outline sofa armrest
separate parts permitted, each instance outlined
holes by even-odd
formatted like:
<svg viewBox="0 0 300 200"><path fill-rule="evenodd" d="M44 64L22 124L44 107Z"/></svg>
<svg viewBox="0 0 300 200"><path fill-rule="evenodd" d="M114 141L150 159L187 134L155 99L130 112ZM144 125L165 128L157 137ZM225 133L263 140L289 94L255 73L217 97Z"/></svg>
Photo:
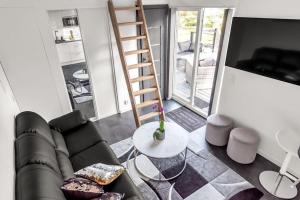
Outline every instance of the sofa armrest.
<svg viewBox="0 0 300 200"><path fill-rule="evenodd" d="M80 126L87 123L88 121L87 117L80 111L79 110L75 110L75 111L54 119L49 122L49 127L63 133L64 132L71 130Z"/></svg>

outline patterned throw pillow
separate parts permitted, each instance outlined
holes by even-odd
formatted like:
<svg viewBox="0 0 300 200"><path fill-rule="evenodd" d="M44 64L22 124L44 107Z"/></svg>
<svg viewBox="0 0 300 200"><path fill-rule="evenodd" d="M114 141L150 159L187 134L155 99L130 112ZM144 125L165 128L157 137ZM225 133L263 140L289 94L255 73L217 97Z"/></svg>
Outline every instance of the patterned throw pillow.
<svg viewBox="0 0 300 200"><path fill-rule="evenodd" d="M101 197L95 198L91 200L119 200L123 199L124 195L123 193L123 195L119 193L108 192L103 194L102 193Z"/></svg>
<svg viewBox="0 0 300 200"><path fill-rule="evenodd" d="M114 181L117 178L125 171L125 168L123 166L119 165L108 165L100 163L99 163L87 167L76 172L75 175L81 177L91 180L101 185L107 185Z"/></svg>
<svg viewBox="0 0 300 200"><path fill-rule="evenodd" d="M64 183L61 187L61 189L65 195L67 199L90 199L101 196L104 192L103 187L92 181L82 178L71 178L64 182Z"/></svg>

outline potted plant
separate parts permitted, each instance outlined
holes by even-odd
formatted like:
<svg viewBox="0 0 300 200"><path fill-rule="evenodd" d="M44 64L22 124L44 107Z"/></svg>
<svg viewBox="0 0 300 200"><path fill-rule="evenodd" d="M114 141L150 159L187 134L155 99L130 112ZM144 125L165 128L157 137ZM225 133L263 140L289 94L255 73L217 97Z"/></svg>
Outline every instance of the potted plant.
<svg viewBox="0 0 300 200"><path fill-rule="evenodd" d="M165 123L163 119L161 119L159 124L159 128L157 128L153 134L153 137L155 141L161 141L165 139ZM160 108L160 112L164 112L164 110L161 106ZM158 106L157 104L155 108L159 107Z"/></svg>

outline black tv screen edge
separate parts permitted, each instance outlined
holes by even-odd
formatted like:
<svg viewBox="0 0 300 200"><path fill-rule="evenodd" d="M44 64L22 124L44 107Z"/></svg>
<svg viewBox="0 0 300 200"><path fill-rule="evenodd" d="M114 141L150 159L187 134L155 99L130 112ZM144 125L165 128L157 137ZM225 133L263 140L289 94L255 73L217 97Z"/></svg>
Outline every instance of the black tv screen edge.
<svg viewBox="0 0 300 200"><path fill-rule="evenodd" d="M260 18L254 18L234 17L233 19L229 43L226 60L226 66L233 67L242 70L279 80L298 85L300 85L300 20Z"/></svg>

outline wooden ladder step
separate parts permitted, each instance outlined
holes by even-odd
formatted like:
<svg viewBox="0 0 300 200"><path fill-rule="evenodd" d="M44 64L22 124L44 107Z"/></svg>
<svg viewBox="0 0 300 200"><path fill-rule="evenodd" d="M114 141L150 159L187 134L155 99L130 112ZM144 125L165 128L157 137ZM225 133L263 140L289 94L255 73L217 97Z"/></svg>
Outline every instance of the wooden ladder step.
<svg viewBox="0 0 300 200"><path fill-rule="evenodd" d="M129 69L132 69L140 68L150 66L153 64L150 62L146 62L148 63L139 63L131 65L129 65L128 64L127 69L131 70Z"/></svg>
<svg viewBox="0 0 300 200"><path fill-rule="evenodd" d="M153 87L154 88L147 88L143 89L133 92L134 97L135 96L139 96L140 95L149 93L157 91L157 88Z"/></svg>
<svg viewBox="0 0 300 200"><path fill-rule="evenodd" d="M160 118L160 120L165 120L164 112L157 109L155 110L151 110L148 114L144 112L140 113L143 107L151 108L151 105L159 104L159 109L163 108L160 91L160 87L157 81L157 75L155 66L155 62L151 48L152 48L149 38L149 34L146 23L147 24L143 7L142 0L136 0L135 4L114 6L113 0L107 0L108 7L114 33L122 66L130 100L135 121L137 127L141 127L141 121L149 119L156 116ZM127 20L121 19L121 16L117 16L116 11L121 11L129 12L135 15L136 19ZM146 69L152 72L141 76L131 77L130 69ZM136 50L123 48L125 41L142 42L141 47L134 49ZM127 59L129 56L140 57L141 55L147 59L145 60L133 63L127 64ZM122 30L125 27L132 28L135 33L137 28L141 31L131 35L121 35ZM145 94L153 97L142 102L138 101L138 98ZM139 83L146 80L152 83L147 86ZM134 90L137 84L142 87Z"/></svg>
<svg viewBox="0 0 300 200"><path fill-rule="evenodd" d="M121 41L125 41L136 40L146 39L146 36L145 35L141 35L139 36L135 36L125 37L121 38Z"/></svg>
<svg viewBox="0 0 300 200"><path fill-rule="evenodd" d="M113 8L116 10L114 11L119 11L134 10L140 10L140 7L136 6L131 6L133 7L117 7Z"/></svg>
<svg viewBox="0 0 300 200"><path fill-rule="evenodd" d="M144 23L141 21L137 22L126 22L118 23L119 26L123 26L136 25L141 25Z"/></svg>
<svg viewBox="0 0 300 200"><path fill-rule="evenodd" d="M159 100L147 100L147 101L137 104L136 105L137 108L141 108L149 106L154 105L159 103Z"/></svg>
<svg viewBox="0 0 300 200"><path fill-rule="evenodd" d="M139 120L143 121L149 119L160 115L162 113L158 112L150 112L150 113L143 115L139 117Z"/></svg>
<svg viewBox="0 0 300 200"><path fill-rule="evenodd" d="M150 52L149 49L142 49L138 50L128 51L124 53L126 56L130 55L139 54L146 53Z"/></svg>
<svg viewBox="0 0 300 200"><path fill-rule="evenodd" d="M149 75L145 76L141 76L136 78L130 79L131 84L132 83L144 81L153 79L156 77L153 75Z"/></svg>

